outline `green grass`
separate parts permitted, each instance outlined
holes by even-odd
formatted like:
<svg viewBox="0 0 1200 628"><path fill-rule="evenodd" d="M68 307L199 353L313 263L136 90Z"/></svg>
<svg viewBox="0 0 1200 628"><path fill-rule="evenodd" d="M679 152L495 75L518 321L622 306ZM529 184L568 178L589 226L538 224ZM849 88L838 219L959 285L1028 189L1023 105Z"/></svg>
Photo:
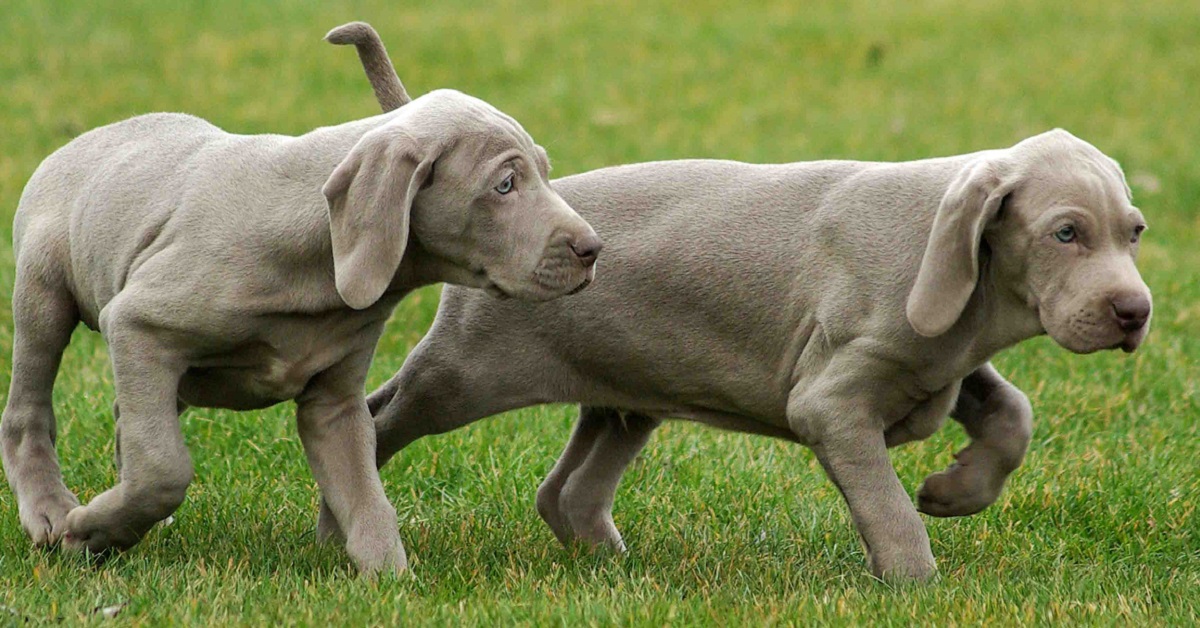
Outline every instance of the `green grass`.
<svg viewBox="0 0 1200 628"><path fill-rule="evenodd" d="M975 518L926 521L942 575L931 585L895 589L869 578L844 506L810 453L798 446L682 424L666 425L624 480L614 515L631 549L624 558L597 557L561 549L534 512L534 490L567 438L574 412L563 405L524 410L411 446L383 471L413 565L411 576L372 584L357 580L343 552L314 544L317 491L305 464L289 404L251 414L192 409L182 418L198 476L172 526L156 529L137 548L97 568L60 553L33 551L23 536L11 492L0 491L0 620L97 620L92 609L127 602L120 619L134 623L433 623L639 624L882 623L1192 623L1200 609L1200 396L1200 213L1200 5L1193 0L1145 2L869 2L671 3L625 0L598 2L289 2L50 2L6 0L0 10L0 377L7 382L11 347L11 217L23 185L42 158L83 130L150 110L188 111L234 131L295 133L377 112L353 52L321 43L325 30L351 19L369 20L380 30L411 93L449 86L485 98L516 117L550 151L558 176L623 162L706 156L772 162L836 157L901 160L999 147L1059 125L1122 161L1150 225L1140 264L1156 298L1153 332L1137 355L1073 356L1041 338L1000 355L999 368L1030 395L1037 413L1035 443L998 504ZM65 358L54 397L60 423L59 448L68 484L86 500L114 483L110 371L100 337L80 329ZM368 385L375 386L395 371L433 318L438 292L431 287L405 300L387 329ZM893 452L901 478L909 488L948 463L965 436L953 425L928 441Z"/></svg>

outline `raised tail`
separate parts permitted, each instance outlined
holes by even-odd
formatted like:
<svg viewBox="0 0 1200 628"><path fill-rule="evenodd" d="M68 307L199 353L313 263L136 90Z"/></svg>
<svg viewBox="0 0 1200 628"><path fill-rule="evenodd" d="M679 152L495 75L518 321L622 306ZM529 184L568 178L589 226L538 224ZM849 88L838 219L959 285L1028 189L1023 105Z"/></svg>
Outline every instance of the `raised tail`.
<svg viewBox="0 0 1200 628"><path fill-rule="evenodd" d="M375 30L368 23L356 21L332 29L324 38L328 42L337 45L354 45L381 109L386 113L412 101L397 74L381 39Z"/></svg>

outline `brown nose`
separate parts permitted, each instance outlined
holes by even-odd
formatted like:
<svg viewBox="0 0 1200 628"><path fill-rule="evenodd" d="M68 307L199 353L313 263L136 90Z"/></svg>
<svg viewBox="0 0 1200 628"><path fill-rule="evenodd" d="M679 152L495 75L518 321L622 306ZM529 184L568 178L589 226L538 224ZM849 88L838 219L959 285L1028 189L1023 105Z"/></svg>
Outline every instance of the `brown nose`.
<svg viewBox="0 0 1200 628"><path fill-rule="evenodd" d="M1114 314L1121 329L1127 332L1136 331L1144 327L1150 315L1151 309L1151 303L1147 296L1140 294L1136 295L1126 295L1114 298L1111 303Z"/></svg>
<svg viewBox="0 0 1200 628"><path fill-rule="evenodd" d="M593 234L589 234L571 242L570 247L579 259L585 268L593 265L603 247L603 243L597 235Z"/></svg>

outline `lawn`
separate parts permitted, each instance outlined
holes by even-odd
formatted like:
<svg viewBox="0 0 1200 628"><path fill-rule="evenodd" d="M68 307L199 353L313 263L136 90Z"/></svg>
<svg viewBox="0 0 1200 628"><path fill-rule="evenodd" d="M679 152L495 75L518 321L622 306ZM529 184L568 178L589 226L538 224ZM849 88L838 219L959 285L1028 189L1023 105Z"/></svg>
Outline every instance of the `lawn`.
<svg viewBox="0 0 1200 628"><path fill-rule="evenodd" d="M360 582L342 551L314 543L318 494L301 452L290 403L251 413L190 409L182 420L198 475L172 525L155 529L137 548L96 568L75 556L32 550L21 530L12 493L0 487L0 621L100 621L94 609L124 604L117 619L133 623L449 623L606 624L1020 623L1187 624L1200 613L1200 168L1200 4L1194 0L1021 2L656 2L299 1L289 3L5 0L0 13L0 366L6 391L11 350L11 218L24 184L42 158L84 130L148 111L187 111L238 133L294 133L374 114L376 105L353 52L320 41L327 29L355 18L379 29L411 94L449 86L486 99L513 116L548 150L559 176L613 164L683 157L719 157L764 163L832 158L903 160L1001 147L1060 125L1121 161L1150 225L1139 264L1156 300L1152 332L1137 354L1072 355L1041 337L998 356L999 369L1030 395L1038 418L1031 452L997 505L970 519L926 519L942 575L930 585L893 587L870 578L842 500L809 451L794 445L674 422L661 429L621 486L614 516L630 548L625 557L597 556L561 548L534 512L534 490L567 439L575 411L565 406L530 408L412 445L382 471L413 566L409 577ZM114 484L111 372L100 336L80 328L67 352L55 392L60 454L68 485L86 500ZM429 287L407 298L388 325L368 383L374 387L396 371L433 318L439 291ZM892 452L901 478L911 491L965 442L961 429L951 424L930 440Z"/></svg>

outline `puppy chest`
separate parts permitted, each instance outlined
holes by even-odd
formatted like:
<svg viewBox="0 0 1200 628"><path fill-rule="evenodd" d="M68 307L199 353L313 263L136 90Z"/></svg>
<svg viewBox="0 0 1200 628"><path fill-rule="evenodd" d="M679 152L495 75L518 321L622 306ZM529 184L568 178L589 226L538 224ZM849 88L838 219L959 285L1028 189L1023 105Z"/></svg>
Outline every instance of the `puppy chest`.
<svg viewBox="0 0 1200 628"><path fill-rule="evenodd" d="M957 398L961 383L957 381L938 391L928 398L918 402L906 412L897 411L892 417L891 421L887 422L886 427L899 429L920 439L924 439L936 432L943 424L945 419L952 409Z"/></svg>

